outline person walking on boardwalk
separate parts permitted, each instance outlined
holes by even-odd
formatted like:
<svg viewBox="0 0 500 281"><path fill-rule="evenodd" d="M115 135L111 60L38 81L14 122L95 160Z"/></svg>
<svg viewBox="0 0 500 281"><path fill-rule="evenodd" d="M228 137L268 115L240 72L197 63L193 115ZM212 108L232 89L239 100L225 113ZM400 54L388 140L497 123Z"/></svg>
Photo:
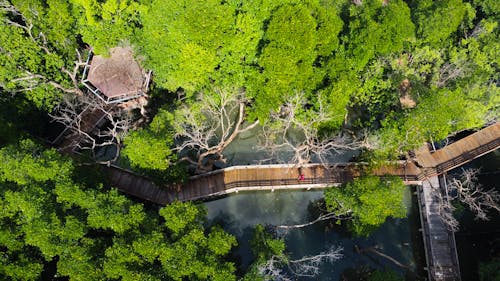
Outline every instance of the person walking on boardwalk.
<svg viewBox="0 0 500 281"><path fill-rule="evenodd" d="M299 170L299 175L298 179L299 181L303 181L305 180L305 176L303 172L302 167L300 167Z"/></svg>

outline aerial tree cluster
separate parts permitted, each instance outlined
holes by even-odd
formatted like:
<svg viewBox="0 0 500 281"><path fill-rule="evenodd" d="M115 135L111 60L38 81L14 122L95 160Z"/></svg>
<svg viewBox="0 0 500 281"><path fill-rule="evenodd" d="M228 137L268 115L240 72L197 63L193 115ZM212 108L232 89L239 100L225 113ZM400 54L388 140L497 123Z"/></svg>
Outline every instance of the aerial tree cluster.
<svg viewBox="0 0 500 281"><path fill-rule="evenodd" d="M344 149L363 148L369 161L378 162L396 158L426 141L440 141L454 131L481 126L498 118L498 90L497 83L498 63L498 6L485 1L466 2L461 0L433 1L341 1L335 4L318 1L264 1L226 2L208 1L186 5L182 2L156 0L151 3L148 10L140 14L141 27L139 32L128 38L143 56L145 65L154 70L157 86L181 96L177 107L194 111L204 103L210 103L211 95L223 89L245 94L244 119L249 125L258 120L260 124L256 133L265 137L264 145L271 154L278 148L285 148L296 154L286 162L304 163L318 160L326 148L340 147ZM308 129L292 143L289 136L303 129L301 124L281 122L295 99L302 101L296 109L298 118ZM185 120L173 133L183 143L200 141L195 135L186 136L183 131L192 125ZM207 148L193 144L190 152L201 157L179 157L173 161L182 159L203 162ZM348 130L351 143L345 143L346 138L336 138L340 130ZM211 140L215 145L225 139L218 130ZM402 96L412 100L412 109L399 103ZM319 116L312 124L307 123L306 116ZM175 150L176 145L170 145L161 155L166 155L168 150ZM213 135L213 131L205 130L204 135ZM214 115L208 114L208 119L217 119ZM165 138L173 138L170 132Z"/></svg>
<svg viewBox="0 0 500 281"><path fill-rule="evenodd" d="M368 235L375 229L386 221L387 217L398 218L405 218L407 213L407 209L404 203L404 184L400 178L394 177L390 177L383 179L376 176L365 176L357 179L341 188L334 187L325 191L325 199L327 210L333 213L340 222L345 220L349 229L356 235Z"/></svg>
<svg viewBox="0 0 500 281"><path fill-rule="evenodd" d="M286 108L289 101L298 95L303 102L300 109L307 116L321 116L310 136L303 136L303 142L315 152L326 143L331 146L346 140L333 138L342 129L350 131L353 144L357 144L360 138L371 141L364 146L367 158L375 162L395 158L429 140L438 141L457 130L479 127L498 118L498 83L499 48L498 5L493 1L448 0L439 2L424 0L402 1L342 1L331 3L315 0L291 1L215 1L191 2L163 0L119 1L74 0L62 1L42 0L26 2L1 0L2 31L0 35L1 57L0 85L3 99L8 95L21 96L43 110L51 111L65 94L81 94L77 78L79 67L84 59L82 50L91 46L94 52L105 55L110 47L122 44L133 46L140 61L153 71L157 93L171 92L180 97L174 107L170 104L163 109L169 112L186 110L194 112L210 103L210 97L228 91L244 97L243 128L259 121L260 125L268 124ZM219 151L212 153L192 134L185 134L193 125L186 119L173 121L168 118L157 118L155 126L173 128L159 131L149 127L131 134L124 142L127 147L124 154L133 166L162 171L181 160L194 160L199 171L206 170L207 155L216 160L227 146L222 132L208 130L202 133ZM279 134L280 125L261 126L266 136ZM191 143L189 153L200 157L185 157L185 151L177 147L178 142ZM402 107L398 98L403 95L414 102L413 108ZM287 138L280 137L269 148L289 145ZM309 161L308 151L287 161ZM372 138L364 138L368 129Z"/></svg>
<svg viewBox="0 0 500 281"><path fill-rule="evenodd" d="M83 170L54 150L46 150L30 140L23 140L17 145L10 145L0 149L0 186L0 202L3 211L0 217L0 245L2 256L0 260L0 274L11 280L35 280L39 278L68 277L73 280L162 280L166 279L179 280L190 279L235 280L235 265L226 261L225 256L236 243L235 238L217 227L203 229L205 214L202 208L191 203L175 203L163 208L159 212L146 209L143 204L135 203L113 189L107 188L95 180L89 170ZM55 276L46 275L53 271Z"/></svg>

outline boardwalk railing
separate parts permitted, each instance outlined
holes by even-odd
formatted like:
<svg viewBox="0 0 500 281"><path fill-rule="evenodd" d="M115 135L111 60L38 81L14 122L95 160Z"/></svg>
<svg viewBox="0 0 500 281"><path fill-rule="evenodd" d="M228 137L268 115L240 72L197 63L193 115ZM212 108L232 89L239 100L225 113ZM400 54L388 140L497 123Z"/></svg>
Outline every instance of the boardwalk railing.
<svg viewBox="0 0 500 281"><path fill-rule="evenodd" d="M333 185L341 183L348 181L348 177L347 175L343 177L317 178L308 178L303 180L293 179L283 179L261 180L253 180L239 181L229 182L225 183L226 189L257 186L263 187L261 186L277 186L308 185L329 184Z"/></svg>
<svg viewBox="0 0 500 281"><path fill-rule="evenodd" d="M437 188L441 195L446 195L446 189L444 177L439 179L436 175L424 182L423 185L417 187L417 194L419 210L421 220L426 262L429 281L461 281L460 271L454 233L450 231L443 221L440 213L442 212L439 207L441 198L433 193L433 189Z"/></svg>
<svg viewBox="0 0 500 281"><path fill-rule="evenodd" d="M480 156L498 148L500 145L500 140L498 138L494 140L476 148L472 150L465 152L459 156L451 159L447 161L436 166L436 170L437 174L441 174L445 172L449 171L466 163Z"/></svg>

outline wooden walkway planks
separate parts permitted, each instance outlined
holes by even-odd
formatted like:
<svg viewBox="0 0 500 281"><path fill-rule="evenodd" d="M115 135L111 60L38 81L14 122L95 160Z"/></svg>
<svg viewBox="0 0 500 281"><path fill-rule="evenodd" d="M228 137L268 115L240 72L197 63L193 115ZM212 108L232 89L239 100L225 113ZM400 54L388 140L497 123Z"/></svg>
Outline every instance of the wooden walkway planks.
<svg viewBox="0 0 500 281"><path fill-rule="evenodd" d="M71 124L67 126L63 132L51 143L57 146L59 151L68 154L73 154L75 149L80 143L84 137L82 133L90 134L101 122L106 116L106 112L99 108L93 109L89 107L82 111ZM74 122L79 122L79 132L74 130L71 126L74 126Z"/></svg>
<svg viewBox="0 0 500 281"><path fill-rule="evenodd" d="M296 190L316 188L323 188L344 183L360 175L362 166L354 163L340 163L327 167L321 164L309 164L299 167L292 164L240 166L235 166L192 177L183 185L159 187L147 183L148 179L139 176L141 180L133 179L133 172L121 170L121 172L129 174L122 179L112 181L115 186L122 191L155 203L163 205L176 200L184 201L191 200L197 200L247 190L266 190L287 189ZM419 184L423 180L443 173L500 147L500 122L486 128L445 147L433 153L420 151L416 153L417 163L402 161L376 169L372 174L381 176L388 175L395 175L400 177L408 184ZM304 180L299 180L300 173L304 175ZM119 169L115 167L113 173L119 173Z"/></svg>
<svg viewBox="0 0 500 281"><path fill-rule="evenodd" d="M446 169L450 170L457 166L465 163L464 161L460 161L461 159L470 161L488 152L493 148L500 146L500 122L496 123L470 135L455 142L450 144L445 147L434 152L431 152L428 145L425 145L416 151L415 153L418 163L423 167L439 167L440 165L444 167L449 163ZM454 159L458 160L456 165L452 163ZM486 148L483 150L479 149L481 148Z"/></svg>
<svg viewBox="0 0 500 281"><path fill-rule="evenodd" d="M417 186L417 196L419 203L419 208L422 226L424 245L428 270L429 280L436 281L461 281L460 271L455 241L454 233L448 229L441 219L441 212L443 212L439 207L441 198L435 193L431 192L433 189L437 189L437 192L445 193L444 180L435 176L424 181L421 186Z"/></svg>
<svg viewBox="0 0 500 281"><path fill-rule="evenodd" d="M107 168L110 175L110 180L113 186L126 193L160 205L165 205L175 200L184 201L205 199L248 190L278 190L282 189L293 190L305 190L323 188L343 184L360 175L360 170L358 165L351 163L339 164L329 167L319 164L310 164L304 165L299 169L296 165L290 164L247 166L236 166L192 177L184 185L157 186L150 179L135 174L131 171L114 166ZM411 163L404 165L402 161L398 166L376 170L376 174L383 176L389 174L397 175L405 179L407 184L413 184L418 183L415 175L408 175L408 171L419 170ZM304 174L304 180L299 179L300 174ZM408 166L413 168L408 170Z"/></svg>
<svg viewBox="0 0 500 281"><path fill-rule="evenodd" d="M165 205L175 200L175 198L172 191L155 185L150 179L137 175L130 171L122 169L116 166L109 166L107 170L111 184L119 190L123 192L142 199L161 205Z"/></svg>

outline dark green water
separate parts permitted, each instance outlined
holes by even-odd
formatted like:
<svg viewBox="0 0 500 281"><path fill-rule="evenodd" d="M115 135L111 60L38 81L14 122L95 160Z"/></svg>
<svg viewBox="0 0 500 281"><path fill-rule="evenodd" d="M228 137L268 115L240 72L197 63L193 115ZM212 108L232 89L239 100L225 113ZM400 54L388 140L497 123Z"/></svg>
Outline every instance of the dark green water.
<svg viewBox="0 0 500 281"><path fill-rule="evenodd" d="M462 278L463 281L469 281L480 280L477 273L479 263L488 261L495 257L500 257L500 213L490 212L490 221L479 221L474 219L474 215L471 212L465 211L459 214L460 229L456 234L457 247ZM463 168L481 168L481 176L478 177L480 182L486 189L495 188L500 192L500 151L497 150L476 160Z"/></svg>
<svg viewBox="0 0 500 281"><path fill-rule="evenodd" d="M343 246L344 258L331 264L327 263L323 264L320 275L313 278L298 278L293 280L342 280L350 269L368 268L381 269L388 268L408 275L421 274L424 264L422 239L418 230L420 223L410 188L408 188L405 199L409 214L407 219L389 219L375 232L367 238L354 238L347 232L341 228L330 223L319 223L305 228L292 230L287 235L285 239L288 253L292 259L318 254L328 249L332 246ZM241 266L240 270L244 271L251 261L252 257L249 244L255 224L272 225L297 224L313 220L311 203L323 197L322 191L308 191L306 192L257 192L236 194L225 198L203 204L208 208L208 218L211 223L219 223L229 232L237 237L239 245L235 252L235 258ZM406 271L383 257L371 253L365 254L355 251L355 244L360 248L375 247L381 252L392 257L401 263L409 266L412 271ZM351 278L345 280L358 280Z"/></svg>

